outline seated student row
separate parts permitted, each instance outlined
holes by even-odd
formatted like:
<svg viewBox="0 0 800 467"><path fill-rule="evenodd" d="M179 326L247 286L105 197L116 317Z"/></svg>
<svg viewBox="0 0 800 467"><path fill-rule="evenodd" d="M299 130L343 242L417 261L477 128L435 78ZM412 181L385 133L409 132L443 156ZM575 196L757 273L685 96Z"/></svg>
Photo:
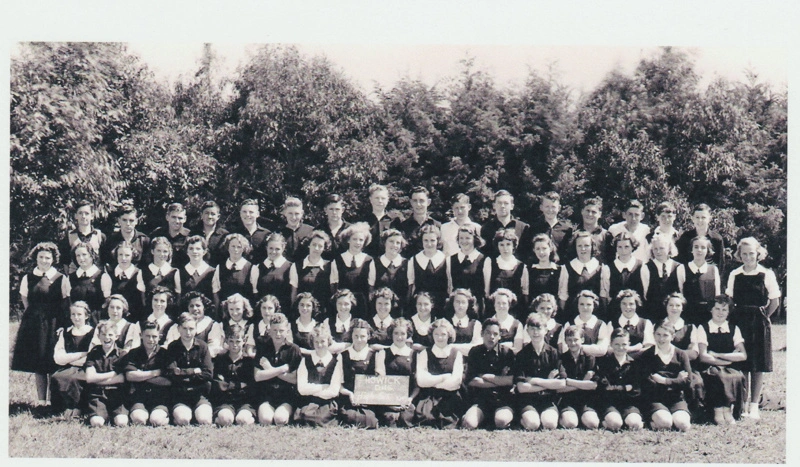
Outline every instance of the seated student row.
<svg viewBox="0 0 800 467"><path fill-rule="evenodd" d="M516 343L503 346L505 338L496 317L484 322L483 345L470 342L467 346L457 346L458 333L448 321L438 320L432 324L432 341L426 341L430 347L415 341L412 347L407 346L408 336L418 337L413 331L413 323L400 318L388 326L389 340L377 341L371 326L363 320L355 319L351 322L352 327L346 331L349 347L338 346L332 340L331 326L320 324L311 331L313 351L304 352L288 340L289 334L288 320L281 314L266 314L273 326L269 326L268 337L260 335L255 367L248 354L246 331L247 325L232 324L226 328L227 353L218 354L216 360L227 362L213 367L227 373L219 378L219 371L212 372L218 377L213 383L216 412L216 423L223 425L234 423L253 423L256 413L251 404L257 398L252 392L252 388L258 387L259 375L286 375L292 367L278 364L286 358L285 352L280 352L287 344L295 361L298 357L313 361L316 366L321 362L325 363L326 372L314 373L315 366L310 366L311 373L305 372L298 365L300 378L296 388L299 394L294 394L286 384L292 382L281 379L273 389L283 397L276 399L262 394L267 400L259 405L258 416L261 423L268 423L278 417L282 424L288 421L293 408L299 409L295 412L295 421L313 424L329 424L338 420L357 425L375 427L380 419L396 425L402 419L401 425L406 426L412 423L429 424L445 427L454 427L463 413L463 426L475 428L479 425L489 407L495 409L495 422L498 427L504 427L511 423L514 411L507 405L514 397L507 391L513 386L519 394L519 399L526 401L520 412L520 422L525 429L534 429L540 425L553 429L558 419L563 427L576 427L578 413L585 427L596 428L599 422L595 408L583 403L577 413L574 406L578 400L586 400L565 394L567 387L594 391L598 381L591 381L595 373L594 357L606 357L605 349L608 345L608 325L595 319L591 313L598 303L597 297L589 291L581 292L581 315L575 320L575 324L561 331L556 345L566 352L561 355L561 368L558 367L558 352L545 341L554 342L553 337L554 324L548 311L553 309L554 297L538 297L537 313L532 313L527 320L527 332L532 342L536 343L536 351L531 356L530 342L520 354L520 358L527 356L535 361L531 375L513 365L501 365L497 373L497 380L493 377L487 382L487 368L498 363L497 358L502 355L501 361L513 362L515 352L511 351ZM685 391L679 387L688 381L687 374L678 374L685 370L691 354L697 355L697 351L687 347L688 353L677 352L680 370L675 370L668 383L660 377L667 370L654 361L660 376L650 378L650 373L639 374L632 381L630 373L622 387L631 386L622 392L628 404L623 410L624 418L631 428L641 427L641 417L638 407L642 404L649 404L651 415L651 425L655 428L670 428L673 418L678 429L688 429L688 408L684 399ZM354 373L375 374L387 374L376 369L375 362L363 362L377 356L377 360L385 364L386 348L395 357L400 350L408 357L419 350L416 370L422 374L422 378L417 377L417 386L423 388L415 409L413 402L420 390L411 387L409 405L400 408L362 407L347 402L352 394L352 377ZM100 381L100 388L90 385L89 396L90 422L94 425L102 424L108 417L106 405L111 404L117 425L127 423L125 416L125 402L131 408L133 421L140 423L145 423L147 411L144 402L133 402L112 394L124 380L112 374L107 359L113 357L120 358L121 354L116 347L117 328L112 322L104 321L100 327L102 353L97 350L100 346L87 353L95 359L90 358L86 364L89 384ZM743 360L744 353L738 328L731 332L725 320L731 301L726 296L717 297L717 304L712 321L692 331L692 339L686 340L686 331L675 341L677 345L689 345L699 347L701 356L700 361L726 367L732 362ZM153 424L166 424L166 406L169 400L164 394L163 386L170 383L164 381L158 368L153 367L153 359L158 353L158 342L162 339L159 324L153 320L144 324L144 345L148 358L138 358L149 363L147 378L137 370L133 370L133 386L152 377L155 388L145 385L151 413L150 420ZM625 325L614 326L623 330L622 335L616 330L614 337L624 337L624 345L611 345L620 363L624 363L620 356L644 354L642 346L649 347L653 342L652 325L640 326L636 314L638 296L634 291L626 290L621 300L624 316L629 322ZM722 381L728 383L720 389L722 374L715 366L715 372L705 372L703 378L710 381L707 400L715 409L715 421L722 424L732 420L730 408L737 396L741 396L743 377L738 371L725 371ZM196 315L202 316L202 297L197 296L191 309L195 314L184 313L180 319L180 340L166 346L168 351L178 348L183 352L191 350L197 341L204 360L212 357L210 350L201 337L202 333L196 335ZM173 403L173 420L178 424L190 423L193 406L195 419L201 423L211 423L212 404L195 392L191 392L190 403L182 400ZM671 317L658 326L668 330L669 339L663 342L659 341L654 356L677 353L669 341L676 337L675 327L684 328L679 316L684 300L680 294L674 294L670 299ZM610 429L621 428L621 414L614 406L603 406L604 414L604 426ZM438 359L436 364L451 365L446 377L428 378L426 370L426 358ZM455 311L454 322L466 316L466 307L472 302L455 304L459 298L472 298L468 291L462 289L450 298ZM188 382L207 373L199 367L191 367L190 378L186 379L187 369L174 370L173 378L180 376L179 381ZM644 377L654 385L655 395L651 398L637 399L638 389ZM72 307L73 327L68 330L83 329L85 316L80 317L79 308L87 308L82 302ZM719 333L725 324L728 339L724 342L716 338L708 345L705 329L717 329ZM469 356L467 367L467 384L473 387L465 393L459 390L464 372L462 359L465 354ZM556 365L545 377L539 359L543 357L546 349L550 349L546 353L554 355L546 365ZM323 379L308 386L316 391L311 398L303 398L309 374ZM605 396L597 396L607 405L606 396L618 402L620 394L611 397L613 386L618 389L618 385L611 385L606 381ZM187 333L184 324L191 320L192 345L188 345ZM229 305L226 300L226 308L233 311L232 315L241 315L241 307ZM230 374L236 363L241 361L243 366L238 373ZM513 366L517 383L515 387L508 376ZM107 380L98 380L94 372L102 369ZM657 385L677 386L679 390L668 390ZM192 389L209 396L209 388L204 391L200 387ZM53 378L60 382L68 380L62 374ZM501 294L513 298L513 293L501 289ZM157 392L163 398L155 401L150 397ZM273 364L263 357L265 352L273 358ZM184 388L175 388L175 394L183 394ZM70 376L74 376L74 361L70 367ZM576 367L576 357L581 357L581 364ZM280 367L284 370L275 374L274 367ZM234 302L247 302L242 298L234 298ZM405 332L394 332L401 325ZM342 361L346 363L347 369L341 370ZM136 350L130 355L139 355L142 351ZM74 384L66 387L74 393ZM439 332L441 327L447 328L446 333ZM235 388L235 394L227 393L231 388ZM118 315L117 310L112 310L109 314ZM178 363L162 363L168 367ZM434 366L441 373L442 367ZM344 373L346 381L340 381ZM254 374L255 382L249 377ZM235 402L238 409L230 404ZM340 414L338 407L344 408ZM337 357L341 360L332 363ZM583 373L576 376L575 371ZM96 371L92 365L98 365ZM239 378L236 382L230 378ZM465 400L474 404L465 404ZM339 402L333 401L338 396ZM635 320L637 324L629 324Z"/></svg>

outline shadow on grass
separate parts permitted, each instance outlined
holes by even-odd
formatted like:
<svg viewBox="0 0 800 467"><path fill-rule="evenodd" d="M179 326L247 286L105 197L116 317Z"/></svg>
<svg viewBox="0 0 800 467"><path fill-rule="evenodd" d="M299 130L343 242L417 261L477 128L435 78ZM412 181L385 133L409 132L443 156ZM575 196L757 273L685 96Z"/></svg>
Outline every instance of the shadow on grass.
<svg viewBox="0 0 800 467"><path fill-rule="evenodd" d="M11 402L9 405L9 417L12 417L21 415L30 414L35 419L50 419L55 414L50 406L40 407L33 406L29 403L17 402Z"/></svg>

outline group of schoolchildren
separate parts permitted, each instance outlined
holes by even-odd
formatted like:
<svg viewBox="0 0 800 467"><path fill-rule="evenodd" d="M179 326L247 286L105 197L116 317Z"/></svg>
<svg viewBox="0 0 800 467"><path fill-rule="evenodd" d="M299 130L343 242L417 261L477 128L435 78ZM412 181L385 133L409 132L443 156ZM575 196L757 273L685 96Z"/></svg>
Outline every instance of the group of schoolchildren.
<svg viewBox="0 0 800 467"><path fill-rule="evenodd" d="M633 199L623 211L624 221L602 228L602 199L588 197L580 207L581 221L575 224L560 218L560 196L552 191L540 197L541 218L530 224L512 216L514 197L503 189L494 194L494 216L482 225L470 220L470 198L460 193L452 201L453 219L443 224L429 216L429 190L418 186L410 193L411 215L406 219L387 213L389 190L383 185L368 188L372 211L362 222L345 222L343 198L331 194L325 201L326 222L316 228L304 223L303 201L288 197L281 211L287 223L273 232L259 224L259 203L249 199L240 204L239 221L230 231L219 225L220 208L213 200L202 204L199 223L190 231L182 204L172 203L166 210L166 224L148 236L137 230L139 212L128 203L116 214L116 230L108 235L93 227L94 210L89 202L77 203L74 228L61 243L41 242L30 252L36 267L23 277L19 288L24 307L10 369L35 373L39 406L49 405L68 419L86 418L91 426L139 424L283 424L379 426L508 427L515 422L527 430L579 427L689 429L693 417L731 425L742 415L758 420L763 373L772 371L770 320L782 295L773 272L759 264L768 253L754 237L740 239L733 257L743 265L730 273L723 289L724 243L710 228L710 209L705 203L692 208L693 229L681 233L674 228L675 205L664 201L653 209L659 225L652 229L641 222L645 206ZM354 395L356 375L408 375L408 399L395 406L360 405Z"/></svg>

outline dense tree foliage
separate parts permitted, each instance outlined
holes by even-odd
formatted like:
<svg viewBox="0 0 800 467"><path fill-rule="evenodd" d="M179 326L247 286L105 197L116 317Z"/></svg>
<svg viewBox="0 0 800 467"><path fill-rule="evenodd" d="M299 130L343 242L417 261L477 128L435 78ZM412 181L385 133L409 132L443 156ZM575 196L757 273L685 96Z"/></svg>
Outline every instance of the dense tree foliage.
<svg viewBox="0 0 800 467"><path fill-rule="evenodd" d="M26 252L36 240L61 238L69 227L72 202L86 197L98 204L99 225L111 228L108 216L121 199L132 199L145 217L142 230L149 231L163 219L163 204L176 200L187 203L192 218L203 199L214 198L224 207L223 220L232 221L238 216L234 207L245 198L258 198L266 224L279 222L281 201L289 194L305 198L311 223L322 221L321 204L325 194L338 192L347 198L351 218L367 209L366 187L374 181L389 185L395 197L390 209L408 210L407 195L413 185L424 184L433 192L433 213L444 219L453 194L466 191L473 199L473 216L480 220L491 215L491 193L504 187L516 196L516 214L528 221L538 215L537 195L552 189L561 192L567 216L583 196L600 195L607 201L606 222L619 220L619 208L627 199L638 198L650 209L665 198L679 205L679 228L688 225L687 206L704 201L714 208L715 226L730 244L744 235L758 236L770 249L769 265L785 278L786 224L787 90L772 88L751 71L746 82L714 81L703 89L691 59L683 51L669 48L641 61L632 75L612 70L596 88L580 97L558 82L558 76L533 73L519 88L503 89L469 59L463 61L461 74L432 86L405 77L388 89L377 88L371 100L325 57L307 57L291 46L264 46L233 76L219 76L213 47L206 46L196 72L170 88L156 81L145 65L122 44L23 44L11 67L11 235L12 287L16 287Z"/></svg>

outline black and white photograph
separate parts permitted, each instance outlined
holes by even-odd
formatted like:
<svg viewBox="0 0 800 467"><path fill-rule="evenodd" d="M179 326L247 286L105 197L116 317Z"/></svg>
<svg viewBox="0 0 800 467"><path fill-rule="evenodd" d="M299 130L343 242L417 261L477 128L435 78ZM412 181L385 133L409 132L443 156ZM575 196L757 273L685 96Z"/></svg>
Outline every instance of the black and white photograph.
<svg viewBox="0 0 800 467"><path fill-rule="evenodd" d="M8 303L7 454L8 458L206 459L322 461L784 463L793 457L787 443L789 268L789 86L794 50L778 1L762 11L742 3L752 22L727 12L699 29L715 9L686 20L684 3L649 25L620 10L606 9L590 19L548 5L540 10L515 2L458 13L456 1L432 7L352 2L274 10L231 2L224 10L197 8L174 22L124 10L84 31L73 24L56 33L47 29L59 12L31 7L42 23L33 31L27 18L7 35L8 125ZM297 28L280 20L302 12L309 23ZM555 20L534 33L524 26L532 18ZM608 20L604 32L582 31L581 25ZM274 30L252 32L260 14ZM681 17L684 34L667 23Z"/></svg>

